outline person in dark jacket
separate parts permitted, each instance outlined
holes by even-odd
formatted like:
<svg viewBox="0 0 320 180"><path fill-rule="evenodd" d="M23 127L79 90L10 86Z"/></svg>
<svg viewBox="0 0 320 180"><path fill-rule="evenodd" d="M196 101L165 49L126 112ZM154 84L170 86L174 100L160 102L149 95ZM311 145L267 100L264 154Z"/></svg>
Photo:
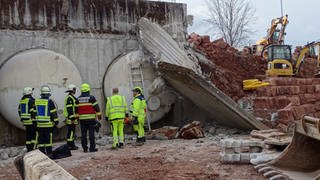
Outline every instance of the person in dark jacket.
<svg viewBox="0 0 320 180"><path fill-rule="evenodd" d="M18 111L21 121L25 127L26 133L26 147L28 152L33 150L36 149L36 141L37 143L36 136L36 130L35 111L35 100L32 96L33 92L33 88L29 87L25 87L23 90L23 96L20 101L18 109Z"/></svg>
<svg viewBox="0 0 320 180"><path fill-rule="evenodd" d="M84 152L88 152L87 139L87 133L89 130L89 135L90 145L89 152L95 152L99 150L96 148L94 131L95 133L96 118L100 121L101 119L101 114L100 109L98 103L93 95L90 95L90 85L86 83L85 83L81 85L81 94L78 98L78 111L80 123L81 131L81 141L82 147Z"/></svg>
<svg viewBox="0 0 320 180"><path fill-rule="evenodd" d="M78 100L74 96L76 92L76 86L72 84L69 84L66 93L68 93L69 94L65 97L64 104L64 115L66 119L65 122L67 126L68 130L67 137L67 143L69 146L70 150L76 150L79 148L75 145L74 141L75 135L75 130L77 123L78 125L77 108Z"/></svg>
<svg viewBox="0 0 320 180"><path fill-rule="evenodd" d="M38 131L38 147L40 151L46 154L50 157L52 156L52 133L54 128L57 128L58 123L59 123L58 119L56 103L51 99L50 98L51 94L51 90L48 85L43 85L41 88L41 95L40 99L36 99L35 103L36 109L37 133Z"/></svg>

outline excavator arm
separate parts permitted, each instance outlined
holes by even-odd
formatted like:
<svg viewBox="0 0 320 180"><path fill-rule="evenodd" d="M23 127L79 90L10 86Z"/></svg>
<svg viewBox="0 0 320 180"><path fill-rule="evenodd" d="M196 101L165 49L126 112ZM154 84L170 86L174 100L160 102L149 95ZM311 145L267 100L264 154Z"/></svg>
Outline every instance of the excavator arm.
<svg viewBox="0 0 320 180"><path fill-rule="evenodd" d="M274 44L282 44L284 40L285 30L286 26L289 22L288 19L288 15L285 15L285 16L278 18L273 19L271 22L271 26L268 32L267 38L268 44L265 45ZM281 25L280 32L279 31L279 35L276 39L275 37L275 33L279 24Z"/></svg>
<svg viewBox="0 0 320 180"><path fill-rule="evenodd" d="M300 52L298 57L296 61L295 60L294 70L294 74L297 74L299 72L301 65L304 60L304 58L307 52L309 52L311 48L313 48L317 46L318 46L318 47L320 51L320 41L316 42L314 41L304 46ZM317 64L318 67L319 65L320 57L318 53Z"/></svg>

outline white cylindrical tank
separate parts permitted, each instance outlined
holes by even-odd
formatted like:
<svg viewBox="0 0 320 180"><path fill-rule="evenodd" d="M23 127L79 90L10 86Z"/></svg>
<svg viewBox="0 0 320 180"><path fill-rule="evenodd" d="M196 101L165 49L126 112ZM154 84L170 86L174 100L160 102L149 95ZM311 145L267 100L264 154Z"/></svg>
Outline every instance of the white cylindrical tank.
<svg viewBox="0 0 320 180"><path fill-rule="evenodd" d="M119 94L124 95L126 98L129 108L131 103L133 99L132 91L131 91L134 86L141 84L139 80L143 79L143 93L147 101L148 113L148 117L151 123L155 122L162 118L165 114L169 112L171 108L171 104L173 104L175 100L176 96L174 92L168 89L165 85L164 81L159 77L157 77L156 72L152 66L148 63L144 61L143 55L141 51L133 51L119 58L114 60L108 67L104 77L104 83L103 87L104 91L104 95L107 97L112 95L112 88L117 87L119 90ZM141 67L141 72L136 68Z"/></svg>
<svg viewBox="0 0 320 180"><path fill-rule="evenodd" d="M32 49L20 52L7 59L0 67L0 112L4 117L7 120L16 127L23 129L23 126L18 115L18 105L21 98L23 89L26 85L35 88L33 95L34 98L40 98L40 87L45 84L51 88L52 94L51 98L55 101L58 106L59 128L65 124L61 122L65 119L63 113L64 99L66 95L65 91L68 84L75 84L78 88L81 84L81 77L79 72L75 65L66 57L64 55L45 49Z"/></svg>

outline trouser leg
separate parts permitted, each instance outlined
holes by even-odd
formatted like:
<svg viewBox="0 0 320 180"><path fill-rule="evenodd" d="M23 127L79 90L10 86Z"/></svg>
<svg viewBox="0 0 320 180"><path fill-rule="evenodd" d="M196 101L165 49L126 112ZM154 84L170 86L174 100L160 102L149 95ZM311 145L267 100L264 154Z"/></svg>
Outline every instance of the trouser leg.
<svg viewBox="0 0 320 180"><path fill-rule="evenodd" d="M45 140L45 147L47 155L51 155L52 153L52 128L45 128L46 139Z"/></svg>
<svg viewBox="0 0 320 180"><path fill-rule="evenodd" d="M111 146L116 147L118 146L118 120L113 120L112 122L111 120L112 125L113 129L112 127L113 131L113 145Z"/></svg>
<svg viewBox="0 0 320 180"><path fill-rule="evenodd" d="M144 119L138 119L138 137L140 138L144 137Z"/></svg>
<svg viewBox="0 0 320 180"><path fill-rule="evenodd" d="M119 139L119 143L123 143L124 141L124 120L118 120L118 131Z"/></svg>
<svg viewBox="0 0 320 180"><path fill-rule="evenodd" d="M82 147L84 151L87 151L88 148L87 143L87 136L88 124L85 122L81 121L80 123L81 133L81 141Z"/></svg>
<svg viewBox="0 0 320 180"><path fill-rule="evenodd" d="M35 137L35 129L33 125L25 125L26 131L26 147L28 152L33 150L34 149Z"/></svg>
<svg viewBox="0 0 320 180"><path fill-rule="evenodd" d="M68 147L73 147L75 146L74 141L75 125L76 124L68 124L67 126L68 130L67 137L67 144L70 146Z"/></svg>
<svg viewBox="0 0 320 180"><path fill-rule="evenodd" d="M32 130L31 131L31 140L32 138L31 143L33 151L35 148L36 150L37 142L37 136L36 127L33 125L31 125Z"/></svg>
<svg viewBox="0 0 320 180"><path fill-rule="evenodd" d="M42 153L46 154L45 147L45 133L44 128L38 128L38 147L39 149Z"/></svg>
<svg viewBox="0 0 320 180"><path fill-rule="evenodd" d="M88 126L89 130L89 135L90 145L90 149L91 151L95 150L95 145L96 147L95 142L95 133L94 135L95 130L95 128L94 130L95 124L97 122L93 121L90 121L89 124L89 128Z"/></svg>

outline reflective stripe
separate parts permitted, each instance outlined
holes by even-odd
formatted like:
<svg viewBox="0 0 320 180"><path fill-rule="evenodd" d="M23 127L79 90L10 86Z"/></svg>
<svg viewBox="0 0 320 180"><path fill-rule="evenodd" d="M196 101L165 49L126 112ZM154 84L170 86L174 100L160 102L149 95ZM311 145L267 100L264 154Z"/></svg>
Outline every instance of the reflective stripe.
<svg viewBox="0 0 320 180"><path fill-rule="evenodd" d="M53 113L57 111L56 109L52 110L51 109L50 113Z"/></svg>
<svg viewBox="0 0 320 180"><path fill-rule="evenodd" d="M98 104L97 100L96 102L91 105L94 106Z"/></svg>
<svg viewBox="0 0 320 180"><path fill-rule="evenodd" d="M37 99L35 102L37 115L36 118L37 121L40 122L46 122L50 121L50 113L48 103L49 105L49 100L47 99ZM36 127L40 127L42 126L38 126Z"/></svg>
<svg viewBox="0 0 320 180"><path fill-rule="evenodd" d="M90 106L94 104L91 103L80 103L78 104L79 108L81 106Z"/></svg>
<svg viewBox="0 0 320 180"><path fill-rule="evenodd" d="M72 115L76 113L75 111L75 107L77 106L75 97L71 96L73 95L67 94L69 95L65 97L64 104L65 104L64 111L64 115L67 119L69 115L70 117L72 116L68 114L68 112L67 108L73 107L72 108L72 113L73 113ZM72 100L72 104L67 104L68 98L71 98Z"/></svg>
<svg viewBox="0 0 320 180"><path fill-rule="evenodd" d="M53 127L54 125L54 123L50 121L51 122L37 122L37 127Z"/></svg>
<svg viewBox="0 0 320 180"><path fill-rule="evenodd" d="M74 134L72 130L71 131L69 138L68 137L67 141L73 141L74 139L73 134Z"/></svg>
<svg viewBox="0 0 320 180"><path fill-rule="evenodd" d="M95 119L96 117L96 115L94 114L81 114L80 116L79 114L79 119L82 120L91 119Z"/></svg>
<svg viewBox="0 0 320 180"><path fill-rule="evenodd" d="M125 117L126 110L127 108L127 104L124 96L117 95L113 95L113 96L107 98L106 113L106 114L109 118L109 120L120 119Z"/></svg>
<svg viewBox="0 0 320 180"><path fill-rule="evenodd" d="M33 120L31 119L27 120L23 120L23 125L32 125L33 124Z"/></svg>
<svg viewBox="0 0 320 180"><path fill-rule="evenodd" d="M21 120L22 120L24 125L28 125L32 124L31 116L30 112L33 112L34 110L33 108L29 109L28 103L29 105L29 98L25 98L25 99L20 100L19 106L20 114L19 113Z"/></svg>

